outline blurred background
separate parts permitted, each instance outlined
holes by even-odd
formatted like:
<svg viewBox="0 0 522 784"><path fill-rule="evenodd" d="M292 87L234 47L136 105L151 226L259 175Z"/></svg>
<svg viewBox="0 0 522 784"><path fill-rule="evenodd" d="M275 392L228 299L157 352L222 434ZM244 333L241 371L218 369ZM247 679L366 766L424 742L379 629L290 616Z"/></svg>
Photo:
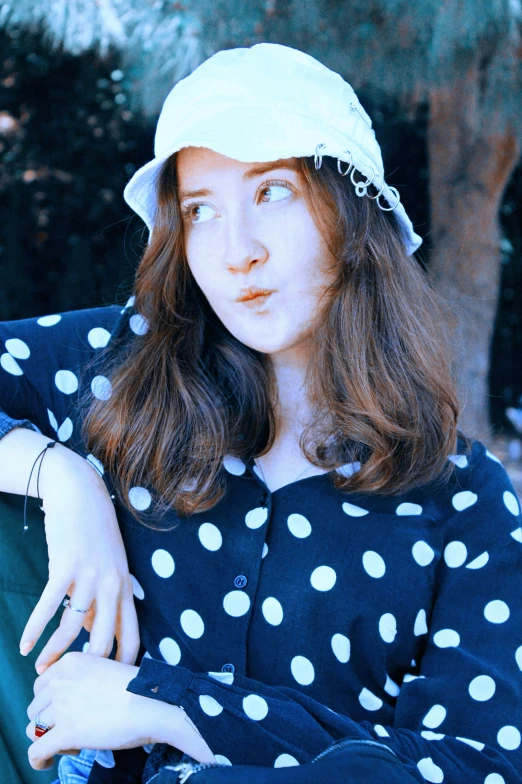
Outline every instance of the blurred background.
<svg viewBox="0 0 522 784"><path fill-rule="evenodd" d="M158 0L21 0L0 4L0 319L8 320L127 301L138 261L148 238L146 227L123 201L122 190L136 169L152 158L155 125L162 103L173 84L218 50L268 41L289 45L311 54L351 83L371 117L382 149L387 182L397 187L407 211L424 242L416 257L445 295L453 318L463 426L502 459L519 493L522 489L522 168L520 164L522 133L522 12L520 0L419 0L414 4L400 0L277 0L165 2Z"/></svg>

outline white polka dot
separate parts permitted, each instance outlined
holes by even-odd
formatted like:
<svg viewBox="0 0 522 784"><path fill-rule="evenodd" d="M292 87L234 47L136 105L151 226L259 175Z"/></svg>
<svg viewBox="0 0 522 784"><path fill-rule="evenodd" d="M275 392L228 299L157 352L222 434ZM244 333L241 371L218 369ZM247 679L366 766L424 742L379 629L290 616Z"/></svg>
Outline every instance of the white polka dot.
<svg viewBox="0 0 522 784"><path fill-rule="evenodd" d="M522 645L516 650L515 654L515 658L518 666L521 671L522 671Z"/></svg>
<svg viewBox="0 0 522 784"><path fill-rule="evenodd" d="M383 704L382 700L366 688L363 688L358 697L360 703L366 710L373 711L377 710L381 708Z"/></svg>
<svg viewBox="0 0 522 784"><path fill-rule="evenodd" d="M309 685L314 681L315 675L313 664L306 657L297 655L291 660L291 671L294 678L300 685Z"/></svg>
<svg viewBox="0 0 522 784"><path fill-rule="evenodd" d="M47 408L47 412L49 420L49 421L54 430L57 431L58 429L58 423L55 416L53 412L48 409Z"/></svg>
<svg viewBox="0 0 522 784"><path fill-rule="evenodd" d="M129 320L129 325L132 331L137 335L141 335L145 334L148 330L148 321L144 317L139 314L133 314Z"/></svg>
<svg viewBox="0 0 522 784"><path fill-rule="evenodd" d="M428 730L424 730L426 731L421 731L421 736L429 740L439 740L444 738L446 734L442 733L436 733L432 731Z"/></svg>
<svg viewBox="0 0 522 784"><path fill-rule="evenodd" d="M152 658L149 652L147 651L146 651L143 656L143 658Z"/></svg>
<svg viewBox="0 0 522 784"><path fill-rule="evenodd" d="M151 560L152 566L157 575L163 578L169 578L174 573L175 567L175 563L171 554L164 549L158 549L153 554Z"/></svg>
<svg viewBox="0 0 522 784"><path fill-rule="evenodd" d="M55 385L63 394L73 394L78 388L78 380L75 374L69 370L58 370L55 375Z"/></svg>
<svg viewBox="0 0 522 784"><path fill-rule="evenodd" d="M484 609L484 616L489 622L496 623L504 623L510 617L510 611L508 606L503 600L493 600L486 605Z"/></svg>
<svg viewBox="0 0 522 784"><path fill-rule="evenodd" d="M377 735L381 737L390 737L388 732L382 725L378 724L376 724L375 726L374 724L374 729Z"/></svg>
<svg viewBox="0 0 522 784"><path fill-rule="evenodd" d="M436 646L440 648L458 647L460 643L460 637L458 633L454 630L447 628L439 631L434 634L433 641Z"/></svg>
<svg viewBox="0 0 522 784"><path fill-rule="evenodd" d="M336 579L336 573L331 567L322 565L324 566L317 567L312 573L310 580L313 587L314 588L319 591L328 591L335 585Z"/></svg>
<svg viewBox="0 0 522 784"><path fill-rule="evenodd" d="M214 754L216 761L221 764L226 765L232 765L231 761L225 756L220 754Z"/></svg>
<svg viewBox="0 0 522 784"><path fill-rule="evenodd" d="M135 509L140 510L145 510L150 506L152 501L150 492L144 487L135 486L130 489L129 494L129 500L131 504Z"/></svg>
<svg viewBox="0 0 522 784"><path fill-rule="evenodd" d="M485 744L481 742L458 736L456 736L456 739L479 750L480 751L482 751L485 746Z"/></svg>
<svg viewBox="0 0 522 784"><path fill-rule="evenodd" d="M505 780L500 774L496 773L492 773L488 775L484 781L484 784L505 784Z"/></svg>
<svg viewBox="0 0 522 784"><path fill-rule="evenodd" d="M354 517L360 517L368 514L370 512L365 509L355 505L348 502L343 502L342 507L343 511L348 515Z"/></svg>
<svg viewBox="0 0 522 784"><path fill-rule="evenodd" d="M396 515L421 515L423 510L421 506L417 504L409 502L402 502L396 509Z"/></svg>
<svg viewBox="0 0 522 784"><path fill-rule="evenodd" d="M153 743L149 743L151 744L146 744L142 746L146 753L150 754L154 745Z"/></svg>
<svg viewBox="0 0 522 784"><path fill-rule="evenodd" d="M361 463L358 461L345 464L335 469L336 472L348 478L361 469Z"/></svg>
<svg viewBox="0 0 522 784"><path fill-rule="evenodd" d="M296 758L289 754L284 753L279 755L276 759L274 763L274 768L279 768L300 765Z"/></svg>
<svg viewBox="0 0 522 784"><path fill-rule="evenodd" d="M265 718L268 712L268 705L265 699L260 696L252 694L243 699L243 710L248 717L253 720L259 721Z"/></svg>
<svg viewBox="0 0 522 784"><path fill-rule="evenodd" d="M481 568L487 564L489 560L489 555L487 550L480 555L468 564L466 566L467 569L477 569Z"/></svg>
<svg viewBox="0 0 522 784"><path fill-rule="evenodd" d="M419 540L413 545L412 549L412 553L415 560L420 566L425 566L429 565L432 561L434 557L434 551L425 541Z"/></svg>
<svg viewBox="0 0 522 784"><path fill-rule="evenodd" d="M112 387L110 382L108 378L102 375L97 375L92 379L91 386L91 390L94 396L98 399L103 400L107 400L111 397L112 391Z"/></svg>
<svg viewBox="0 0 522 784"><path fill-rule="evenodd" d="M467 548L461 541L453 541L447 545L444 551L444 558L447 565L452 568L460 567L465 561L467 557Z"/></svg>
<svg viewBox="0 0 522 784"><path fill-rule="evenodd" d="M366 551L363 555L362 560L364 568L368 575L375 578L380 578L385 574L386 568L383 558L375 551Z"/></svg>
<svg viewBox="0 0 522 784"><path fill-rule="evenodd" d="M100 460L99 460L94 456L90 453L85 459L93 465L98 472L102 475L104 474L104 467Z"/></svg>
<svg viewBox="0 0 522 784"><path fill-rule="evenodd" d="M440 767L436 765L430 757L425 757L418 762L417 766L426 781L431 782L434 784L439 784L444 781L444 775Z"/></svg>
<svg viewBox="0 0 522 784"><path fill-rule="evenodd" d="M418 613L415 620L414 629L414 635L419 636L427 633L428 631L426 620L426 611L422 608Z"/></svg>
<svg viewBox="0 0 522 784"><path fill-rule="evenodd" d="M235 590L226 594L223 600L223 606L228 615L235 617L239 617L247 613L250 608L250 598L243 590Z"/></svg>
<svg viewBox="0 0 522 784"><path fill-rule="evenodd" d="M131 307L134 304L135 300L135 295L132 295L127 301L126 305L124 306L124 310Z"/></svg>
<svg viewBox="0 0 522 784"><path fill-rule="evenodd" d="M16 376L23 375L23 371L19 365L13 357L9 353L5 353L0 356L0 366L7 372L11 374Z"/></svg>
<svg viewBox="0 0 522 784"><path fill-rule="evenodd" d="M182 628L186 635L194 639L198 639L204 634L204 623L200 615L195 610L187 609L181 613L180 622Z"/></svg>
<svg viewBox="0 0 522 784"><path fill-rule="evenodd" d="M283 610L279 601L273 597L269 597L263 602L262 607L263 616L268 623L274 626L279 625L283 619Z"/></svg>
<svg viewBox="0 0 522 784"><path fill-rule="evenodd" d="M90 646L90 642L88 641L85 643L84 644L82 648L82 650L85 654L87 652Z"/></svg>
<svg viewBox="0 0 522 784"><path fill-rule="evenodd" d="M458 467L462 468L466 468L468 465L468 459L466 455L449 455L448 459L455 463Z"/></svg>
<svg viewBox="0 0 522 784"><path fill-rule="evenodd" d="M298 513L294 513L289 515L287 520L287 524L290 531L296 538L307 538L311 533L312 528L310 523L306 517Z"/></svg>
<svg viewBox="0 0 522 784"><path fill-rule="evenodd" d="M506 507L513 515L518 516L520 512L519 505L517 499L513 493L509 491L504 491L503 496L503 500Z"/></svg>
<svg viewBox="0 0 522 784"><path fill-rule="evenodd" d="M501 461L497 456L492 453L487 449L486 448L486 452L485 452L488 457L501 465L502 465Z"/></svg>
<svg viewBox="0 0 522 784"><path fill-rule="evenodd" d="M202 710L209 716L216 716L220 715L223 710L223 706L219 704L219 703L216 699L209 695L199 695L199 703Z"/></svg>
<svg viewBox="0 0 522 784"><path fill-rule="evenodd" d="M410 673L406 673L403 678L403 683L405 683L413 681L420 678L424 678L426 676L421 676Z"/></svg>
<svg viewBox="0 0 522 784"><path fill-rule="evenodd" d="M224 683L228 685L232 685L234 681L234 674L229 672L223 672L217 671L219 672L208 672L208 675L218 681Z"/></svg>
<svg viewBox="0 0 522 784"><path fill-rule="evenodd" d="M489 676L485 675L481 675L474 678L470 683L468 689L470 695L474 700L483 702L489 700L494 695L496 688L495 681Z"/></svg>
<svg viewBox="0 0 522 784"><path fill-rule="evenodd" d="M397 626L396 619L392 613L384 613L379 620L379 632L381 637L385 642L389 643L393 642L397 633Z"/></svg>
<svg viewBox="0 0 522 784"><path fill-rule="evenodd" d="M432 729L437 728L444 720L446 716L447 711L443 706L439 704L435 704L428 712L425 716L422 722L424 725Z"/></svg>
<svg viewBox="0 0 522 784"><path fill-rule="evenodd" d="M264 559L268 552L268 547L266 543L266 541L263 545L262 555L262 559L263 557Z"/></svg>
<svg viewBox="0 0 522 784"><path fill-rule="evenodd" d="M216 525L207 522L201 525L198 530L198 535L201 543L208 551L216 551L220 549L222 545L222 536L220 530Z"/></svg>
<svg viewBox="0 0 522 784"><path fill-rule="evenodd" d="M145 595L142 587L138 581L134 576L135 575L130 575L131 580L133 587L133 594L138 600L143 600Z"/></svg>
<svg viewBox="0 0 522 784"><path fill-rule="evenodd" d="M452 498L452 504L454 508L458 511L462 511L476 503L478 496L472 492L467 490L456 493Z"/></svg>
<svg viewBox="0 0 522 784"><path fill-rule="evenodd" d="M159 644L159 651L167 663L173 665L177 665L181 658L181 650L177 642L173 638L167 637L161 640Z"/></svg>
<svg viewBox="0 0 522 784"><path fill-rule="evenodd" d="M507 725L500 729L497 735L497 741L501 747L507 750L515 750L520 746L521 740L521 733L515 726Z"/></svg>
<svg viewBox="0 0 522 784"><path fill-rule="evenodd" d="M334 654L340 663L345 663L349 661L351 652L351 647L350 640L343 634L338 633L333 635L331 642L331 646Z"/></svg>
<svg viewBox="0 0 522 784"><path fill-rule="evenodd" d="M53 326L61 320L61 315L53 314L54 315L49 315L38 318L36 323L42 326L46 327Z"/></svg>
<svg viewBox="0 0 522 784"><path fill-rule="evenodd" d="M31 352L27 344L23 340L15 338L5 340L5 347L10 354L17 359L25 359L29 358Z"/></svg>
<svg viewBox="0 0 522 784"><path fill-rule="evenodd" d="M101 767L109 769L115 767L115 762L112 750L106 750L102 749L96 751L95 760Z"/></svg>
<svg viewBox="0 0 522 784"><path fill-rule="evenodd" d="M104 328L99 327L95 327L88 332L87 339L90 344L93 348L102 348L106 346L111 336L110 332Z"/></svg>
<svg viewBox="0 0 522 784"><path fill-rule="evenodd" d="M67 417L57 431L57 436L59 441L63 442L67 440L71 437L73 430L73 424L71 418Z"/></svg>
<svg viewBox="0 0 522 784"><path fill-rule="evenodd" d="M258 507L251 510L246 514L245 518L245 522L247 526L251 529L257 529L266 522L268 515L268 509L265 507Z"/></svg>
<svg viewBox="0 0 522 784"><path fill-rule="evenodd" d="M397 697L400 692L400 688L397 683L393 681L387 673L387 677L384 689L389 695L393 697Z"/></svg>
<svg viewBox="0 0 522 784"><path fill-rule="evenodd" d="M522 527L520 527L511 532L511 536L517 541L522 543Z"/></svg>
<svg viewBox="0 0 522 784"><path fill-rule="evenodd" d="M246 470L246 464L240 459L236 457L228 455L224 459L223 464L228 473L234 475L239 476L244 474Z"/></svg>

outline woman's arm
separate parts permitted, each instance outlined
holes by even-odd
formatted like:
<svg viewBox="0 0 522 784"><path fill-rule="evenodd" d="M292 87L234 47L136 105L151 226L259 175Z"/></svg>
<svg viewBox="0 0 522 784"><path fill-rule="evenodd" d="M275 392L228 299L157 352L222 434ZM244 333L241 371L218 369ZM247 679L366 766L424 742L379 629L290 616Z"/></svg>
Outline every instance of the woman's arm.
<svg viewBox="0 0 522 784"><path fill-rule="evenodd" d="M22 653L27 654L35 644L49 620L56 612L66 594L71 597L71 605L84 609L94 606L88 615L68 608L63 612L60 626L49 640L36 662L38 668L54 662L76 637L84 624L92 631L91 651L107 657L113 648L115 633L118 641L117 660L134 663L139 645L138 628L127 561L113 504L100 472L81 451L80 422L75 404L89 378L84 378L84 364L95 358L110 341L111 333L118 325L121 310L117 305L0 323L0 342L6 350L0 356L0 491L25 495L33 463L29 494L37 498L37 477L40 470L39 486L49 555L49 581L25 628L20 644ZM24 532L22 518L20 522L20 547L30 547L31 529ZM59 442L37 461L38 456L51 439Z"/></svg>

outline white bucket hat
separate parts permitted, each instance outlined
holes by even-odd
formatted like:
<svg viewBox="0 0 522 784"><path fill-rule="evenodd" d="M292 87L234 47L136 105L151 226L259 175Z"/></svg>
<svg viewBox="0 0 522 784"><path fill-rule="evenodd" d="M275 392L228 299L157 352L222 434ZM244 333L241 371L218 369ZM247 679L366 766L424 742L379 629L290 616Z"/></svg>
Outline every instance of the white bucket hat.
<svg viewBox="0 0 522 784"><path fill-rule="evenodd" d="M162 165L170 155L184 147L205 147L241 162L263 162L292 157L315 156L315 167L320 168L323 155L335 157L341 175L350 176L358 196L373 198L382 210L393 210L400 226L407 251L410 256L422 243L404 209L398 191L385 183L382 156L371 121L352 88L342 77L306 53L280 44L261 43L248 48L237 48L219 51L201 64L188 76L177 83L165 99L156 128L153 159L136 171L124 189L124 200L144 221L152 234L156 204L157 179ZM378 189L379 196L368 197L367 188L371 183ZM353 177L356 170L366 179L358 184Z"/></svg>

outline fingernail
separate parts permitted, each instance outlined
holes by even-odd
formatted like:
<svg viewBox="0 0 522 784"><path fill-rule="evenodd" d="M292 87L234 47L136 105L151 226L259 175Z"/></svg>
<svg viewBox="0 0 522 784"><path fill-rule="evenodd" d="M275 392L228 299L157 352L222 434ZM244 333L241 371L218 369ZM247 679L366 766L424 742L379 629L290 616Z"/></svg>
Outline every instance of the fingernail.
<svg viewBox="0 0 522 784"><path fill-rule="evenodd" d="M31 642L27 642L20 646L20 651L21 655L26 656L30 651L33 647L34 644Z"/></svg>
<svg viewBox="0 0 522 784"><path fill-rule="evenodd" d="M46 665L39 665L36 669L37 673L40 675L47 669Z"/></svg>

